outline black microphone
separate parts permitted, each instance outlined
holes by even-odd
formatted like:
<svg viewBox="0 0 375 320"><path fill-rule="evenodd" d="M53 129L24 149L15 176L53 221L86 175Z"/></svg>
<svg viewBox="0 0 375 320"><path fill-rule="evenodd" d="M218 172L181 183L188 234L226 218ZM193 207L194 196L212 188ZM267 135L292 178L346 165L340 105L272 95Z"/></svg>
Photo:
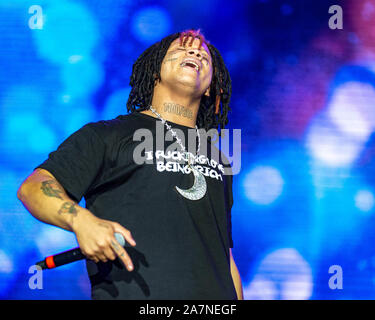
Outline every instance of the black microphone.
<svg viewBox="0 0 375 320"><path fill-rule="evenodd" d="M84 259L86 258L81 251L79 247L72 249L58 254L46 257L45 259L41 261L36 263L36 265L40 267L42 269L52 269L56 267ZM125 240L122 234L118 233L114 233L114 235L119 244L124 247L125 245Z"/></svg>

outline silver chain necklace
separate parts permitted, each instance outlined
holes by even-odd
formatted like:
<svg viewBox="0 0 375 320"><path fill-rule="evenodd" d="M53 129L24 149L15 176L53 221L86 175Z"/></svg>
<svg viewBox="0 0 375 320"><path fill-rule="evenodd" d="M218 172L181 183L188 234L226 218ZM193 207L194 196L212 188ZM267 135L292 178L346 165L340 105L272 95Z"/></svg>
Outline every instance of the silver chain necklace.
<svg viewBox="0 0 375 320"><path fill-rule="evenodd" d="M188 199L193 200L198 200L204 197L207 189L207 186L205 178L201 172L197 170L197 169L194 165L195 161L191 154L187 152L185 148L177 134L162 116L150 105L150 111L157 116L171 133L180 147L182 151L188 158L188 166L191 170L194 176L194 183L192 187L185 190L180 188L176 186L176 190L183 196ZM196 152L197 156L200 150L200 136L199 131L197 126L195 126L198 138L198 147Z"/></svg>

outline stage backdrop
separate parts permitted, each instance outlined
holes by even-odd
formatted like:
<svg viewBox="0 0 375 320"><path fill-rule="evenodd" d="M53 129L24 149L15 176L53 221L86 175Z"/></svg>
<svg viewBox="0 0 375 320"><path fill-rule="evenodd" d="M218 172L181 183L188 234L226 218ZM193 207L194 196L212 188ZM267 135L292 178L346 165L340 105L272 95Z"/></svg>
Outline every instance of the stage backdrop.
<svg viewBox="0 0 375 320"><path fill-rule="evenodd" d="M31 216L17 199L16 192L22 182L65 138L88 122L114 118L120 114L126 114L126 103L129 92L129 79L133 62L147 47L170 33L198 27L220 51L231 74L233 89L228 129L241 129L241 170L234 177L234 202L232 217L234 247L233 253L241 275L246 299L375 299L375 248L374 244L375 206L375 2L371 0L266 0L238 1L192 0L188 1L42 0L0 0L0 295L1 299L90 299L89 285L84 262L77 262L57 269L43 272L43 281L40 288L33 286L33 264L48 255L77 246L74 234L40 222Z"/></svg>

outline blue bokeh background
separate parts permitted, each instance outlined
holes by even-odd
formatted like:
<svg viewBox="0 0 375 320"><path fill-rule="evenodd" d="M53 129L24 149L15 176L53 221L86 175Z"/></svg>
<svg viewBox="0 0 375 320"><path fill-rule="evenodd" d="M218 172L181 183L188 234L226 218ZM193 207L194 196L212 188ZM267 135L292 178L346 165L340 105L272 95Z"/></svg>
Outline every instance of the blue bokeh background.
<svg viewBox="0 0 375 320"><path fill-rule="evenodd" d="M245 299L375 299L375 251L374 247L375 179L375 2L370 0L258 0L236 1L210 0L171 1L61 0L0 0L0 299L90 299L89 285L84 262L78 262L53 270L43 272L43 289L31 289L29 267L44 257L77 246L74 234L40 222L31 216L17 199L16 192L22 182L65 138L88 122L112 118L125 113L132 64L147 47L169 34L191 28L200 28L208 40L220 50L232 77L233 89L229 127L241 129L241 172L234 177L234 205L232 215L234 247L233 252L243 283ZM328 23L333 14L328 12L331 5L341 5L344 20L343 29L332 30ZM329 286L331 266L339 266L343 272L343 289L333 289Z"/></svg>

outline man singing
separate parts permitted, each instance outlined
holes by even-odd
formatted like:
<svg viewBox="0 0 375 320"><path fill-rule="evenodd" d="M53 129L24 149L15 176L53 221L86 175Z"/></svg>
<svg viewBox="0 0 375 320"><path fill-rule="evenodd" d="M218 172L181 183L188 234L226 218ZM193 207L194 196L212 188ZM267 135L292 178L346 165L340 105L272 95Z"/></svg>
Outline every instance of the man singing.
<svg viewBox="0 0 375 320"><path fill-rule="evenodd" d="M127 104L129 114L119 116L115 119L87 124L67 138L25 181L18 190L18 197L33 216L44 222L74 232L82 252L87 258L86 263L91 285L92 299L153 299L196 300L219 299L224 300L243 299L241 280L231 252L233 246L231 230L232 176L223 174L222 164L211 158L211 148L200 148L205 142L199 132L203 130L225 128L231 93L231 80L220 54L215 47L206 40L199 30L189 30L168 36L146 50L134 63L130 83L132 88ZM143 150L149 161L141 164L135 161L134 153L141 142L134 135L138 129L149 130L153 139L151 150ZM165 146L161 149L156 142L157 124L165 130ZM194 146L199 145L192 153L188 148L189 131L194 133ZM114 236L115 232L122 234L126 242L125 248L121 246ZM167 146L176 145L176 152L167 152ZM86 209L78 205L83 196L86 202Z"/></svg>

